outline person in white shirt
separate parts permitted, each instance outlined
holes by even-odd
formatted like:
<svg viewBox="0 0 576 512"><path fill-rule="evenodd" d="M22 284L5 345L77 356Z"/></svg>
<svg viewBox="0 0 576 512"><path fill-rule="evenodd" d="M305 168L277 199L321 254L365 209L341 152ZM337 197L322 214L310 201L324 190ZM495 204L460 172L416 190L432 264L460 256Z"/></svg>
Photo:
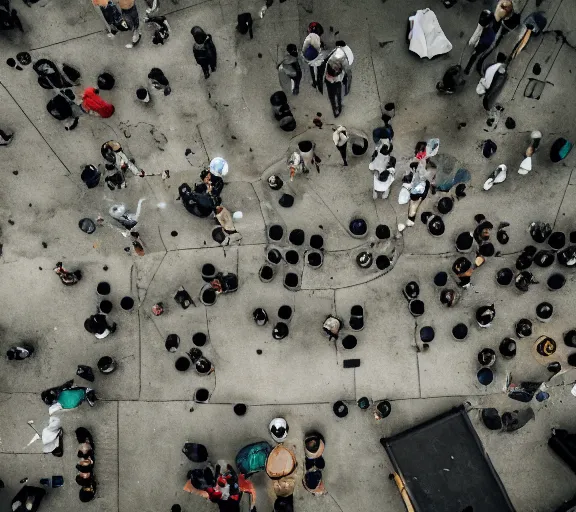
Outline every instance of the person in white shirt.
<svg viewBox="0 0 576 512"><path fill-rule="evenodd" d="M386 169L382 171L374 170L373 199L377 199L380 194L383 200L389 197L390 189L395 177L395 167L396 161L395 157L390 157Z"/></svg>

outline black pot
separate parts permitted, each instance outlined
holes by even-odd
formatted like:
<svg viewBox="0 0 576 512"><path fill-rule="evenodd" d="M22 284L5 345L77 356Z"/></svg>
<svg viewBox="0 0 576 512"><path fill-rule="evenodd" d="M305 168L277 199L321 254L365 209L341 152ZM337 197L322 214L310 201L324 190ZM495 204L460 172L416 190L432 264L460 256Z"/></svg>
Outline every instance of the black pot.
<svg viewBox="0 0 576 512"><path fill-rule="evenodd" d="M435 334L435 333L434 329L430 326L425 326L420 329L420 337L421 341L425 343L429 343L434 340Z"/></svg>
<svg viewBox="0 0 576 512"><path fill-rule="evenodd" d="M285 259L287 263L295 265L299 262L299 255L297 251L293 250L288 250L285 254Z"/></svg>
<svg viewBox="0 0 576 512"><path fill-rule="evenodd" d="M486 367L491 366L495 363L496 355L495 351L489 348L483 348L478 354L478 361L481 365Z"/></svg>
<svg viewBox="0 0 576 512"><path fill-rule="evenodd" d="M390 267L390 261L388 257L384 255L379 255L376 259L376 265L379 270L384 270Z"/></svg>
<svg viewBox="0 0 576 512"><path fill-rule="evenodd" d="M312 142L308 141L299 141L298 146L299 150L303 153L307 153L313 150L313 146Z"/></svg>
<svg viewBox="0 0 576 512"><path fill-rule="evenodd" d="M509 359L513 358L516 355L517 347L515 340L508 338L504 338L501 342L499 346L499 351L502 356Z"/></svg>
<svg viewBox="0 0 576 512"><path fill-rule="evenodd" d="M179 347L180 343L180 339L178 335L176 334L169 334L166 339L165 344L165 348L170 352L174 352Z"/></svg>
<svg viewBox="0 0 576 512"><path fill-rule="evenodd" d="M534 262L537 266L545 268L550 266L554 263L555 257L555 253L551 251L539 251L534 258Z"/></svg>
<svg viewBox="0 0 576 512"><path fill-rule="evenodd" d="M507 286L511 284L512 281L514 276L514 272L509 268L502 268L496 273L496 277L497 283L503 286Z"/></svg>
<svg viewBox="0 0 576 512"><path fill-rule="evenodd" d="M216 301L217 297L215 290L211 288L207 288L202 291L201 299L203 304L209 306L213 305Z"/></svg>
<svg viewBox="0 0 576 512"><path fill-rule="evenodd" d="M367 269L371 267L373 263L373 255L365 251L364 251L360 253L359 253L356 258L356 262L359 267L363 269Z"/></svg>
<svg viewBox="0 0 576 512"><path fill-rule="evenodd" d="M278 316L280 320L286 321L290 320L293 312L291 307L287 305L284 305L279 308L278 312Z"/></svg>
<svg viewBox="0 0 576 512"><path fill-rule="evenodd" d="M576 330L573 329L565 333L563 338L564 340L565 345L569 346L570 347L576 348Z"/></svg>
<svg viewBox="0 0 576 512"><path fill-rule="evenodd" d="M468 328L465 324L461 323L460 323L453 327L452 332L453 337L457 340L460 341L464 340L467 337L468 333Z"/></svg>
<svg viewBox="0 0 576 512"><path fill-rule="evenodd" d="M274 276L274 272L272 268L268 265L263 265L260 269L259 274L260 278L263 282L267 282L271 281Z"/></svg>
<svg viewBox="0 0 576 512"><path fill-rule="evenodd" d="M440 214L447 214L451 212L453 208L454 204L454 200L452 198L448 197L443 197L438 201L437 208Z"/></svg>
<svg viewBox="0 0 576 512"><path fill-rule="evenodd" d="M310 245L313 249L317 249L318 250L322 249L324 244L324 240L322 236L317 234L311 236L310 241Z"/></svg>
<svg viewBox="0 0 576 512"><path fill-rule="evenodd" d="M368 229L367 224L365 220L361 218L357 218L352 220L349 225L349 230L352 235L360 237L366 235Z"/></svg>
<svg viewBox="0 0 576 512"><path fill-rule="evenodd" d="M126 311L131 311L133 308L135 303L133 298L129 296L126 296L121 299L120 304L121 308Z"/></svg>
<svg viewBox="0 0 576 512"><path fill-rule="evenodd" d="M532 333L532 323L527 319L521 319L516 323L515 330L518 337L522 338L530 336Z"/></svg>
<svg viewBox="0 0 576 512"><path fill-rule="evenodd" d="M348 408L344 402L340 401L338 401L334 403L333 407L333 411L336 416L340 418L347 416L348 412Z"/></svg>
<svg viewBox="0 0 576 512"><path fill-rule="evenodd" d="M268 234L270 239L275 241L279 241L282 239L284 232L282 226L278 225L273 225L268 229Z"/></svg>
<svg viewBox="0 0 576 512"><path fill-rule="evenodd" d="M422 301L418 299L414 299L409 302L409 310L412 315L412 316L417 317L422 315L425 311L425 307L423 301Z"/></svg>
<svg viewBox="0 0 576 512"><path fill-rule="evenodd" d="M209 396L209 392L208 390L204 388L200 388L200 389L195 390L194 401L200 403L204 403L208 400Z"/></svg>
<svg viewBox="0 0 576 512"><path fill-rule="evenodd" d="M309 252L307 255L307 261L310 267L317 268L321 266L323 262L323 258L321 253L316 251L312 251L314 252Z"/></svg>
<svg viewBox="0 0 576 512"><path fill-rule="evenodd" d="M547 302L543 302L538 304L536 308L536 313L537 317L540 321L545 322L549 321L553 314L553 305Z"/></svg>
<svg viewBox="0 0 576 512"><path fill-rule="evenodd" d="M447 284L448 276L446 272L439 272L435 275L434 279L434 283L436 286L443 287Z"/></svg>
<svg viewBox="0 0 576 512"><path fill-rule="evenodd" d="M299 282L299 278L297 274L291 272L286 274L284 282L285 286L289 288L295 288L298 286Z"/></svg>
<svg viewBox="0 0 576 512"><path fill-rule="evenodd" d="M566 279L562 274L556 273L550 276L547 281L547 285L550 291L556 291L560 289L564 286L566 282Z"/></svg>
<svg viewBox="0 0 576 512"><path fill-rule="evenodd" d="M105 282L99 282L97 286L97 291L98 295L105 296L109 294L111 290L111 287L109 283Z"/></svg>
<svg viewBox="0 0 576 512"><path fill-rule="evenodd" d="M175 367L178 371L182 371L180 372L186 371L190 368L191 364L190 359L186 357L179 357L175 362Z"/></svg>
<svg viewBox="0 0 576 512"><path fill-rule="evenodd" d="M376 237L380 240L384 240L389 239L391 235L390 228L386 225L381 224L376 227L376 232L375 230Z"/></svg>
<svg viewBox="0 0 576 512"><path fill-rule="evenodd" d="M247 407L246 405L242 403L237 403L239 404L235 404L233 408L235 414L239 416L241 416L245 415L247 411Z"/></svg>
<svg viewBox="0 0 576 512"><path fill-rule="evenodd" d="M555 250L559 250L563 248L566 242L566 237L564 233L560 232L555 232L550 235L550 236L547 241L549 246L553 249Z"/></svg>
<svg viewBox="0 0 576 512"><path fill-rule="evenodd" d="M296 230L291 231L289 236L289 240L293 245L300 246L305 242L305 234L303 230L299 229L294 229Z"/></svg>
<svg viewBox="0 0 576 512"><path fill-rule="evenodd" d="M209 263L207 263L202 266L202 278L205 282L209 282L213 280L215 278L216 274L216 269L214 265Z"/></svg>
<svg viewBox="0 0 576 512"><path fill-rule="evenodd" d="M104 300L100 302L99 307L100 311L104 314L108 314L112 311L113 305L109 300Z"/></svg>
<svg viewBox="0 0 576 512"><path fill-rule="evenodd" d="M97 366L101 373L105 374L109 374L113 372L116 368L116 363L112 357L108 356L104 356L97 361Z"/></svg>
<svg viewBox="0 0 576 512"><path fill-rule="evenodd" d="M380 414L381 418L385 418L389 416L391 412L391 405L389 401L385 400L383 400L376 405L376 408Z"/></svg>
<svg viewBox="0 0 576 512"><path fill-rule="evenodd" d="M205 345L207 341L207 336L205 333L201 332L196 332L192 337L192 341L194 345L200 347Z"/></svg>
<svg viewBox="0 0 576 512"><path fill-rule="evenodd" d="M277 249L270 249L272 250L268 251L267 258L270 263L274 264L278 264L281 262L282 258L280 251Z"/></svg>
<svg viewBox="0 0 576 512"><path fill-rule="evenodd" d="M343 348L350 350L351 349L355 348L357 344L357 338L352 335L348 335L343 338L342 342Z"/></svg>

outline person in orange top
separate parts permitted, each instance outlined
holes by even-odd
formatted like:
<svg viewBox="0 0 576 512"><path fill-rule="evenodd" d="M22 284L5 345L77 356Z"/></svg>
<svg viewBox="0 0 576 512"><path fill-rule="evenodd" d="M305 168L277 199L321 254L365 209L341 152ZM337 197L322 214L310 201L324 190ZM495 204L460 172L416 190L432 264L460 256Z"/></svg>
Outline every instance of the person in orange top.
<svg viewBox="0 0 576 512"><path fill-rule="evenodd" d="M99 90L93 87L89 87L84 90L82 97L82 108L86 113L94 112L103 118L110 118L114 113L115 109L113 105L102 99L99 95Z"/></svg>

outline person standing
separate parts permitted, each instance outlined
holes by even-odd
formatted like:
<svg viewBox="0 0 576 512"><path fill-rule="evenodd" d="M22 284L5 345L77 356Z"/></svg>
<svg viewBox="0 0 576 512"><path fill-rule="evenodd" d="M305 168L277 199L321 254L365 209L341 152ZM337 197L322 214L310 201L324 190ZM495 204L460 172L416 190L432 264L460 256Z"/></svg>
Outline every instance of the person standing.
<svg viewBox="0 0 576 512"><path fill-rule="evenodd" d="M301 52L303 60L308 64L312 80L312 87L317 88L321 93L323 90L323 77L325 66L325 61L328 54L324 47L320 37L321 36L313 32L308 34L304 41Z"/></svg>
<svg viewBox="0 0 576 512"><path fill-rule="evenodd" d="M349 139L346 128L343 126L338 126L338 128L334 131L333 136L333 141L341 156L343 161L343 166L348 166L347 159L347 144Z"/></svg>
<svg viewBox="0 0 576 512"><path fill-rule="evenodd" d="M194 40L193 53L197 63L200 65L203 71L205 79L209 78L210 74L210 71L215 72L217 64L217 51L210 34L206 34L202 28L198 26L194 26L191 30Z"/></svg>
<svg viewBox="0 0 576 512"><path fill-rule="evenodd" d="M286 54L283 60L278 66L278 70L280 77L280 82L282 86L282 75L283 75L289 78L291 86L291 91L293 95L299 95L299 88L302 77L302 71L298 59L298 50L295 44L288 44L286 48Z"/></svg>
<svg viewBox="0 0 576 512"><path fill-rule="evenodd" d="M135 1L136 0L119 0L118 3L121 9L122 14L132 32L132 39L131 43L126 44L126 48L132 48L140 42L141 36L140 24L139 19L139 15Z"/></svg>

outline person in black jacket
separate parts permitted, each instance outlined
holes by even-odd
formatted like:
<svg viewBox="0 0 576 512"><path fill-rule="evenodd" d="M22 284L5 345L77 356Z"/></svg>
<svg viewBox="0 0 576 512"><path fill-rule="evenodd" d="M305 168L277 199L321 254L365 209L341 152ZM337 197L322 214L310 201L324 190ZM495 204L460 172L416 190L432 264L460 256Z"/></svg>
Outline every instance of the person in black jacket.
<svg viewBox="0 0 576 512"><path fill-rule="evenodd" d="M207 79L210 75L210 71L215 72L217 63L217 55L216 48L212 40L212 36L210 34L206 34L202 28L198 26L194 26L191 30L191 34L193 35L195 41L193 49L193 53L197 63L201 66L204 73L204 77Z"/></svg>

